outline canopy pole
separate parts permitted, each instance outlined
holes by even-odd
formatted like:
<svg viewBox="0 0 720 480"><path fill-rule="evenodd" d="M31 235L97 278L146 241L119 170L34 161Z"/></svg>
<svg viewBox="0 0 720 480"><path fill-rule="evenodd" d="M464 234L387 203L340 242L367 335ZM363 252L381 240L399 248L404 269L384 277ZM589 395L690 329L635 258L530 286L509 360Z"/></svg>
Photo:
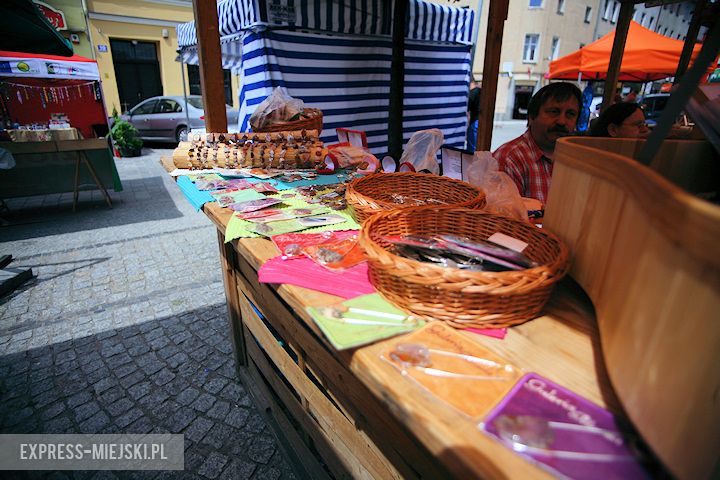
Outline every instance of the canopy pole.
<svg viewBox="0 0 720 480"><path fill-rule="evenodd" d="M610 60L609 66L604 88L603 100L601 110L603 111L612 104L618 79L624 51L631 20L634 12L634 1L624 1L621 4Z"/></svg>
<svg viewBox="0 0 720 480"><path fill-rule="evenodd" d="M702 12L705 8L706 0L697 0L695 6L695 10L688 29L686 38L675 75L674 80L675 84L679 82L681 77L687 70L692 53L694 49L701 24Z"/></svg>
<svg viewBox="0 0 720 480"><path fill-rule="evenodd" d="M227 117L225 106L224 89L218 20L217 5L216 0L193 0L193 6L197 36L200 71L200 76L206 127L207 132L219 133L228 132Z"/></svg>
<svg viewBox="0 0 720 480"><path fill-rule="evenodd" d="M181 57L180 65L181 69L181 75L183 91L184 103L184 109L186 120L186 126L189 137L190 129L191 129L190 122L188 107L188 101L186 85L184 62L183 62Z"/></svg>
<svg viewBox="0 0 720 480"><path fill-rule="evenodd" d="M388 154L396 159L400 159L402 154L403 136L403 116L404 82L405 73L404 66L405 34L406 17L408 0L398 0L394 1L392 28L392 51L389 106L388 131Z"/></svg>
<svg viewBox="0 0 720 480"><path fill-rule="evenodd" d="M490 0L485 44L486 46L483 69L482 84L480 95L477 139L476 144L476 151L489 151L491 146L496 96L497 90L504 24L508 14L509 0Z"/></svg>

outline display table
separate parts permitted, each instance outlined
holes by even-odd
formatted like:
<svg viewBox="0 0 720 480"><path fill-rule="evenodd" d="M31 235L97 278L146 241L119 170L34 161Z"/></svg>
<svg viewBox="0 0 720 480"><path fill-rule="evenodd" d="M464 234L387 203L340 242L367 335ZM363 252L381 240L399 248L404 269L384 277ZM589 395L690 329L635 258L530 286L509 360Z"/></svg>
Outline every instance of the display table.
<svg viewBox="0 0 720 480"><path fill-rule="evenodd" d="M13 129L7 130L13 142L33 142L56 141L77 140L82 138L79 132L76 128L64 128L60 129L47 129L37 130Z"/></svg>
<svg viewBox="0 0 720 480"><path fill-rule="evenodd" d="M106 189L111 186L117 191L122 191L122 185L114 162L114 158L106 139L101 139L29 142L0 142L0 148L4 148L11 152L16 162L15 168L0 171L0 197L8 198L69 192L74 192L74 208L77 201L79 190L100 188L108 205L113 207Z"/></svg>
<svg viewBox="0 0 720 480"><path fill-rule="evenodd" d="M260 407L271 413L281 438L287 441L309 478L327 478L325 468L336 478L552 478L547 472L528 462L479 430L475 422L452 409L434 406L410 384L398 381L398 371L379 358L384 342L346 351L336 351L327 341L305 310L305 306L321 306L340 301L338 297L290 285L260 284L256 270L267 260L279 254L269 239L247 238L224 243L224 232L231 213L214 203L205 203L203 210L216 226L232 337L241 377L250 385ZM504 341L464 332L466 337L501 355L527 372L536 372L569 388L602 406L617 410L618 403L606 377L592 307L589 301L574 283L567 281L560 285L542 317L510 329ZM164 161L166 168L172 170L172 162Z"/></svg>

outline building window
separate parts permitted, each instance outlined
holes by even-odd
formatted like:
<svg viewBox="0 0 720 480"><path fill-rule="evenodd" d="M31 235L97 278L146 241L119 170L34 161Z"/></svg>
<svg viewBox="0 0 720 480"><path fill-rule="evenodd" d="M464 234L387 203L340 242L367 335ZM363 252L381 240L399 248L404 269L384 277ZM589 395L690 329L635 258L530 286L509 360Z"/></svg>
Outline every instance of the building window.
<svg viewBox="0 0 720 480"><path fill-rule="evenodd" d="M606 0L605 6L602 17L603 20L608 20L611 18L612 14L613 0Z"/></svg>
<svg viewBox="0 0 720 480"><path fill-rule="evenodd" d="M615 24L618 20L620 7L620 3L617 1L614 2L614 7L613 16L611 22L611 23Z"/></svg>
<svg viewBox="0 0 720 480"><path fill-rule="evenodd" d="M644 27L645 26L645 22L646 14L641 12L640 19L639 23Z"/></svg>
<svg viewBox="0 0 720 480"><path fill-rule="evenodd" d="M636 8L634 8L632 20L639 23L638 18L638 13L639 13Z"/></svg>
<svg viewBox="0 0 720 480"><path fill-rule="evenodd" d="M553 37L551 47L551 53L550 57L552 61L558 58L559 56L560 38L558 37Z"/></svg>
<svg viewBox="0 0 720 480"><path fill-rule="evenodd" d="M539 34L526 34L525 37L523 55L523 61L527 63L533 63L537 62L537 54L539 42Z"/></svg>
<svg viewBox="0 0 720 480"><path fill-rule="evenodd" d="M542 0L529 0L529 7L532 8L541 8L542 6Z"/></svg>
<svg viewBox="0 0 720 480"><path fill-rule="evenodd" d="M557 14L563 15L564 14L565 6L565 0L558 0L557 10Z"/></svg>
<svg viewBox="0 0 720 480"><path fill-rule="evenodd" d="M666 36L667 34L667 32L668 30L666 26L663 31L663 35Z"/></svg>
<svg viewBox="0 0 720 480"><path fill-rule="evenodd" d="M588 6L587 6L585 11L584 22L585 23L590 23L592 15L592 7Z"/></svg>
<svg viewBox="0 0 720 480"><path fill-rule="evenodd" d="M674 30L670 30L670 34L669 35L671 39L674 35Z"/></svg>
<svg viewBox="0 0 720 480"><path fill-rule="evenodd" d="M648 24L648 29L652 30L655 18L652 16L651 15Z"/></svg>

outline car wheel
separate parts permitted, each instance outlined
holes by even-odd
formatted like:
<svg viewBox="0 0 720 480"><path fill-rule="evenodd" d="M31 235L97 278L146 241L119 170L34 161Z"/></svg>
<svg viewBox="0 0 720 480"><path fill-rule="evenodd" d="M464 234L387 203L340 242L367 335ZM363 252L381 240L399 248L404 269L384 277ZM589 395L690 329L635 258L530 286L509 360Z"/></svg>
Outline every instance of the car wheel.
<svg viewBox="0 0 720 480"><path fill-rule="evenodd" d="M188 131L187 127L183 126L179 126L176 130L176 133L175 137L177 142L186 141L188 136Z"/></svg>

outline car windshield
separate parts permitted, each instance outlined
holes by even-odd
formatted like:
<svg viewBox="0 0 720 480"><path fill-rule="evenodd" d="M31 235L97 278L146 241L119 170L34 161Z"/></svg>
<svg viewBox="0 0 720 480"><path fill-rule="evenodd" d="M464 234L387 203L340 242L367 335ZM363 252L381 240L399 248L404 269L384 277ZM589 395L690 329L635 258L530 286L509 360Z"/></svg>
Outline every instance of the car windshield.
<svg viewBox="0 0 720 480"><path fill-rule="evenodd" d="M187 102L192 106L198 109L203 109L203 101L202 97L187 97Z"/></svg>

